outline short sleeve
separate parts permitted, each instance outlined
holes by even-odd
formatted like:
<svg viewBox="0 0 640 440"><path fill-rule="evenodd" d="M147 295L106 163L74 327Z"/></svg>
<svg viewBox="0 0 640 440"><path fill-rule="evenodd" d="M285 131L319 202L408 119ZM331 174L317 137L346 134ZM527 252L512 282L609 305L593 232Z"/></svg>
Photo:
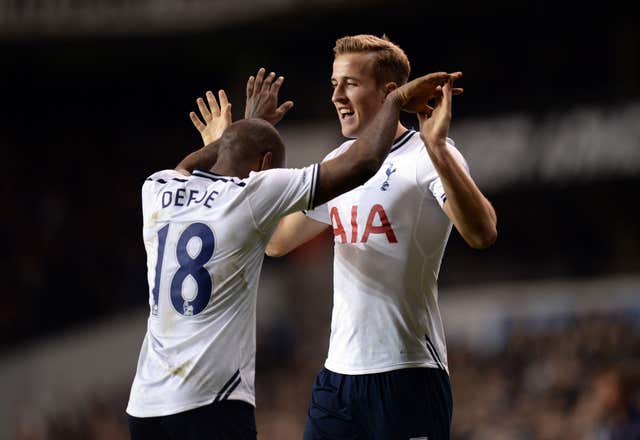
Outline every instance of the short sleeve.
<svg viewBox="0 0 640 440"><path fill-rule="evenodd" d="M326 203L318 206L314 208L304 211L304 214L308 217L312 219L322 223L331 224L328 211L328 207Z"/></svg>
<svg viewBox="0 0 640 440"><path fill-rule="evenodd" d="M318 163L302 169L272 169L253 173L245 180L249 194L249 205L258 228L264 232L275 227L280 218L290 213L309 209L313 206L318 177Z"/></svg>
<svg viewBox="0 0 640 440"><path fill-rule="evenodd" d="M421 187L427 188L441 207L443 207L447 198L443 184L429 157L425 147L420 153L421 156L426 156L424 160L418 160L417 171L417 180ZM447 145L457 161L463 166L467 173L469 173L469 168L467 163L463 156L455 146L455 144L452 139L447 138Z"/></svg>
<svg viewBox="0 0 640 440"><path fill-rule="evenodd" d="M160 192L164 189L164 185L171 180L186 181L188 177L177 171L172 169L168 169L153 173L153 174L146 178L142 186L142 196L143 208L144 208L154 201Z"/></svg>

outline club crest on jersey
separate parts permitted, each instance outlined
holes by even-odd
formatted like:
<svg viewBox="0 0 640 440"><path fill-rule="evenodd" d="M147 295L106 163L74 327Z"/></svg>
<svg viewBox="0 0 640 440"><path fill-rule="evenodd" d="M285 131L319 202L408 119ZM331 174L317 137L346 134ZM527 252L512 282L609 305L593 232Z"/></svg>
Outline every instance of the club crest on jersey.
<svg viewBox="0 0 640 440"><path fill-rule="evenodd" d="M382 184L380 188L380 190L385 191L387 191L390 185L389 180L391 176L395 171L396 173L396 168L394 168L393 163L390 163L388 167L385 172L386 176L387 176L385 180Z"/></svg>

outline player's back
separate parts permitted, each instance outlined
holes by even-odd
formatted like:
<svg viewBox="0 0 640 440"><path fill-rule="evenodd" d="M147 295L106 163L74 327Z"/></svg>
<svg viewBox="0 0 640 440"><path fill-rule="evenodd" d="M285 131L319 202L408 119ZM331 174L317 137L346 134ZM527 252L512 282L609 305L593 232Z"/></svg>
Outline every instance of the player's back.
<svg viewBox="0 0 640 440"><path fill-rule="evenodd" d="M317 169L315 165L303 170L276 170L254 173L245 180L196 170L192 176L185 176L173 170L161 171L150 176L143 185L143 235L147 258L150 312L147 331L141 352L127 412L133 416L144 417L172 414L207 404L215 400L235 399L254 404L255 320L256 293L266 243L281 216L308 206L312 198L312 181Z"/></svg>

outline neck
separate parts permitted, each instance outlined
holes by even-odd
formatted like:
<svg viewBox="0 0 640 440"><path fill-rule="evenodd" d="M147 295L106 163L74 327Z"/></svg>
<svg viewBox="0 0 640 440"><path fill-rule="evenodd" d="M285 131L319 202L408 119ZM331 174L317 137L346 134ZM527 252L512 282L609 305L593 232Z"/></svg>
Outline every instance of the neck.
<svg viewBox="0 0 640 440"><path fill-rule="evenodd" d="M399 122L396 131L394 138L394 140L396 139L403 134L403 133L407 131L407 128L405 127Z"/></svg>
<svg viewBox="0 0 640 440"><path fill-rule="evenodd" d="M221 163L219 161L209 170L213 173L225 176L243 178L247 178L250 170L239 169L239 168L225 163Z"/></svg>

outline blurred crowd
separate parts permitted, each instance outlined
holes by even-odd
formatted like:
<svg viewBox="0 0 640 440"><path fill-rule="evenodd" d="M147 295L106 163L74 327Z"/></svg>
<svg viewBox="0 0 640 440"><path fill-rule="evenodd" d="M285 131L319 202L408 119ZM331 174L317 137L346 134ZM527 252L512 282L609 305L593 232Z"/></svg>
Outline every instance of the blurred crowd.
<svg viewBox="0 0 640 440"><path fill-rule="evenodd" d="M637 317L605 314L557 319L542 323L514 322L508 329L509 338L502 348L489 352L479 348L450 343L449 358L454 397L453 440L633 440L640 439L640 322ZM287 329L273 328L270 334L259 335L257 383L257 420L260 438L267 440L291 440L301 438L312 381L321 365L323 354L309 349L320 345L326 328L307 328L308 333L295 342L289 337ZM25 412L19 418L15 440L98 439L115 440L128 438L124 409L128 393L127 383L121 389L80 402L74 410L46 417Z"/></svg>

